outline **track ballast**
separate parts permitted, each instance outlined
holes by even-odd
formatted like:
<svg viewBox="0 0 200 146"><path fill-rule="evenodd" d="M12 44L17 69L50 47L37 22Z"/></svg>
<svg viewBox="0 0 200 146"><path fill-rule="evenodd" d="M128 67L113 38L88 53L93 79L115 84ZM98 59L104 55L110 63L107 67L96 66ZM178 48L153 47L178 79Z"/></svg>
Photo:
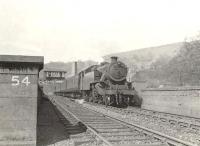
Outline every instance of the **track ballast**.
<svg viewBox="0 0 200 146"><path fill-rule="evenodd" d="M91 131L96 135L101 142L107 145L121 145L128 144L141 146L143 145L160 146L164 146L168 145L173 146L195 146L195 145L175 138L153 130L146 128L139 126L141 125L132 124L125 122L121 120L95 111L84 107L81 105L74 102L69 99L63 97L57 96L51 99L51 101L58 107L63 109L62 113L63 112L69 113L82 123Z"/></svg>

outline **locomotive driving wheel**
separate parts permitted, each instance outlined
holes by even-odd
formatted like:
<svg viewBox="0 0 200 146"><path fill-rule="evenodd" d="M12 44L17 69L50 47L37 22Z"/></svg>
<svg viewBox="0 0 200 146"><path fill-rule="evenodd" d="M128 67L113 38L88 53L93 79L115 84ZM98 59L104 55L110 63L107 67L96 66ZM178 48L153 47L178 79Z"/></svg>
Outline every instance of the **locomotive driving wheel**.
<svg viewBox="0 0 200 146"><path fill-rule="evenodd" d="M123 101L123 106L125 107L130 106L130 105L132 101L132 97L128 96L124 96Z"/></svg>

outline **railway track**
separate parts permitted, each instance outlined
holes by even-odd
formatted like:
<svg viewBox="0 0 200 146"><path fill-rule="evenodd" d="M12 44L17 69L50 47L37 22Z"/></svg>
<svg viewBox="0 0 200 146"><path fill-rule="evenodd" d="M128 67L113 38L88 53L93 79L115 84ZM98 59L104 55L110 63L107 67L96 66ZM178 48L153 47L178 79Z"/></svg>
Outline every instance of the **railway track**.
<svg viewBox="0 0 200 146"><path fill-rule="evenodd" d="M141 125L141 126L145 127L164 133L173 137L175 137L184 141L187 141L197 145L200 145L200 131L198 127L199 126L194 123L191 124L195 127L193 127L187 126L190 124L187 124L185 119L183 124L182 121L178 124L177 125L178 122L174 115L173 114L174 118L172 121L170 117L170 119L169 120L167 116L162 118L163 117L155 117L158 115L154 114L150 115L149 114L145 115L142 111L141 113L138 111L133 111L133 108L131 108L131 112L126 112L126 109L121 109L113 107L105 107L107 106L91 103L85 103L84 106L91 108L97 111L101 112L105 114L111 115L115 117L128 122L128 123Z"/></svg>
<svg viewBox="0 0 200 146"><path fill-rule="evenodd" d="M57 103L54 102L54 105L56 105L55 111L58 117L60 122L64 125L67 135L69 135L70 136L68 141L68 145L71 146L77 146L100 145L100 143L102 143L99 139L95 134L92 129L88 129L86 126L81 123L79 119L78 119L73 115L69 112L65 112L67 111L61 106Z"/></svg>
<svg viewBox="0 0 200 146"><path fill-rule="evenodd" d="M96 106L99 106L103 108L107 108L115 111L124 115L129 116L141 116L153 119L160 122L166 123L172 125L174 125L180 128L185 128L190 129L197 132L200 131L200 119L198 118L189 117L178 115L168 113L164 113L155 111L149 110L133 107L129 107L125 109L121 108L119 108L108 106L98 104L94 103L86 103L88 104L92 104Z"/></svg>
<svg viewBox="0 0 200 146"><path fill-rule="evenodd" d="M61 97L57 97L51 99L55 106L59 108L63 114L63 115L68 114L72 115L79 123L83 123L87 129L88 129L93 132L93 133L97 138L99 142L99 144L108 145L125 145L150 146L195 146L195 145L175 138L153 130L140 126L141 125L132 124L125 122L116 118L111 117L84 107L79 104L73 102L68 99Z"/></svg>
<svg viewBox="0 0 200 146"><path fill-rule="evenodd" d="M200 119L191 117L189 117L178 115L167 113L158 112L149 110L136 108L132 107L127 108L129 109L123 110L121 111L128 114L140 114L145 116L148 117L154 118L155 120L159 120L163 122L168 122L170 124L177 125L181 127L190 128L193 130L195 130L199 131L200 129Z"/></svg>

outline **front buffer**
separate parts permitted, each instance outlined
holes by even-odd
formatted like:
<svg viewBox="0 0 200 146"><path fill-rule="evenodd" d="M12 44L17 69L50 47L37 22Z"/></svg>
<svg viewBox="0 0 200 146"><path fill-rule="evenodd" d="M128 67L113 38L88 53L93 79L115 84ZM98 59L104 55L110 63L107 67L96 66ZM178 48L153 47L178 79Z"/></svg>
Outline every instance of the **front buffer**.
<svg viewBox="0 0 200 146"><path fill-rule="evenodd" d="M116 106L120 107L133 106L141 106L142 100L139 96L138 96L136 91L132 89L107 89L103 88L100 84L96 84L95 88L95 92L99 94L95 96L101 97L102 98L98 98L98 103L100 99L101 100L103 104L108 105Z"/></svg>

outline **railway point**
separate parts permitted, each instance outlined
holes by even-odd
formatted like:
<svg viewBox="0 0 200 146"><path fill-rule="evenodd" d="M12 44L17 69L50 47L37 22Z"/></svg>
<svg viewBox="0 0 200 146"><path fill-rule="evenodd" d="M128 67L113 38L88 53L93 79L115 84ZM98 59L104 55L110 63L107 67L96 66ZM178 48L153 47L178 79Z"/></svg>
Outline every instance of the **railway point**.
<svg viewBox="0 0 200 146"><path fill-rule="evenodd" d="M0 97L0 146L36 146L36 142L37 112L38 103L40 100L41 91L38 87L38 80L39 72L43 67L44 57L38 56L31 56L9 55L1 55L0 58L0 90L1 88Z"/></svg>

